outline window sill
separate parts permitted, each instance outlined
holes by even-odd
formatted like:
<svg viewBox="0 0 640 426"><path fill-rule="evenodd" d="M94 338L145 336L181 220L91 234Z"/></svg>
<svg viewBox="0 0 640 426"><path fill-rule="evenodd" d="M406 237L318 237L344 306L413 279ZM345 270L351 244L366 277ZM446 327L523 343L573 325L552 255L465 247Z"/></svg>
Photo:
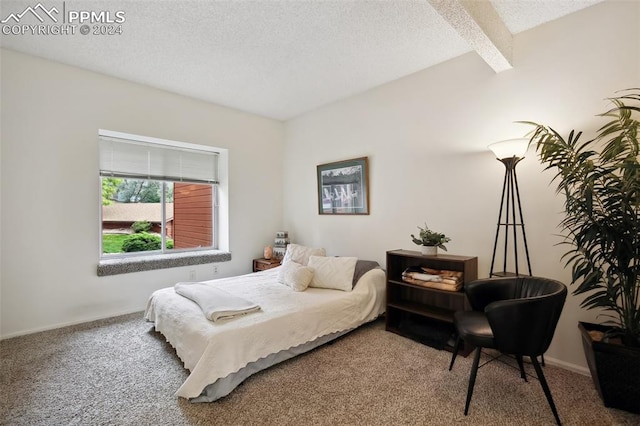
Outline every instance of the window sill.
<svg viewBox="0 0 640 426"><path fill-rule="evenodd" d="M218 250L207 250L194 252L151 255L111 259L104 259L99 262L97 269L97 276L106 276L161 269L201 264L231 261L231 253Z"/></svg>

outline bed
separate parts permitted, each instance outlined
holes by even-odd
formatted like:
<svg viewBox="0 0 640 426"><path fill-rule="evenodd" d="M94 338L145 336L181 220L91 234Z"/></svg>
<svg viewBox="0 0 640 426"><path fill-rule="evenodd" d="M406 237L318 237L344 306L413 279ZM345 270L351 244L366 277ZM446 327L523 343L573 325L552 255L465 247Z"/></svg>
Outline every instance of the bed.
<svg viewBox="0 0 640 426"><path fill-rule="evenodd" d="M371 262L352 275L351 289L324 288L310 287L298 292L282 282L286 268L298 263L283 263L283 266L240 276L208 281L203 283L259 304L259 311L226 320L211 322L196 303L176 293L173 287L157 290L150 296L144 317L155 324L155 330L161 333L172 346L190 374L175 394L195 402L211 402L227 395L250 375L328 342L376 318L385 311L385 272ZM302 259L300 265L311 268L311 261L319 256ZM319 279L321 268L316 264L315 277ZM334 258L324 258L321 262L332 263ZM323 277L332 279L331 273Z"/></svg>

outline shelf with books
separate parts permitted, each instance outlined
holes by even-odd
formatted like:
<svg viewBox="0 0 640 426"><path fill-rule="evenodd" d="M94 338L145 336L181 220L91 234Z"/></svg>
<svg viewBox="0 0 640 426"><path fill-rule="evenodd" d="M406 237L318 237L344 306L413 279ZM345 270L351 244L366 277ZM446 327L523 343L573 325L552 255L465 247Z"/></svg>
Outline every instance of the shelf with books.
<svg viewBox="0 0 640 426"><path fill-rule="evenodd" d="M387 252L387 303L386 326L387 330L441 349L450 349L453 330L453 314L458 310L466 310L470 309L464 290L464 284L477 279L477 257L439 254L432 256L409 250L393 250ZM446 276L456 276L462 281L461 285L454 287L460 290L454 291L428 287L429 283L414 284L418 281L407 282L408 277L403 278L404 271L414 271L422 269L431 273L442 272ZM468 353L469 348L464 348L462 353Z"/></svg>

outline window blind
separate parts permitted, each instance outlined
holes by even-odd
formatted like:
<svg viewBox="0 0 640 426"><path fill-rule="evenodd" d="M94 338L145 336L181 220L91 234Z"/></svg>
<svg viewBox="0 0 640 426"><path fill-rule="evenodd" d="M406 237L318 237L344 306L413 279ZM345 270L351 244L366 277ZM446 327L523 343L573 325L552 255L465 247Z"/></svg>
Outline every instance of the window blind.
<svg viewBox="0 0 640 426"><path fill-rule="evenodd" d="M99 135L100 176L109 176L125 178L143 178L151 180L156 180L218 184L218 153L213 151L201 150L185 146L190 144L173 145L168 143L159 143Z"/></svg>

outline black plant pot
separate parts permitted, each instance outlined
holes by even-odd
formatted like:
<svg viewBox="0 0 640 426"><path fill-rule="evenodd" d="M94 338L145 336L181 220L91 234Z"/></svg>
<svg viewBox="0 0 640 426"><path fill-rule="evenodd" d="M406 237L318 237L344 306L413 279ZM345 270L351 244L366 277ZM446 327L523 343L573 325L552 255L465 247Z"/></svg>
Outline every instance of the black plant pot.
<svg viewBox="0 0 640 426"><path fill-rule="evenodd" d="M606 407L621 409L627 411L640 414L640 348L633 348L617 344L594 341L587 331L593 330L605 332L611 327L583 322L579 322L579 328L581 332L583 345L589 369L596 388Z"/></svg>

